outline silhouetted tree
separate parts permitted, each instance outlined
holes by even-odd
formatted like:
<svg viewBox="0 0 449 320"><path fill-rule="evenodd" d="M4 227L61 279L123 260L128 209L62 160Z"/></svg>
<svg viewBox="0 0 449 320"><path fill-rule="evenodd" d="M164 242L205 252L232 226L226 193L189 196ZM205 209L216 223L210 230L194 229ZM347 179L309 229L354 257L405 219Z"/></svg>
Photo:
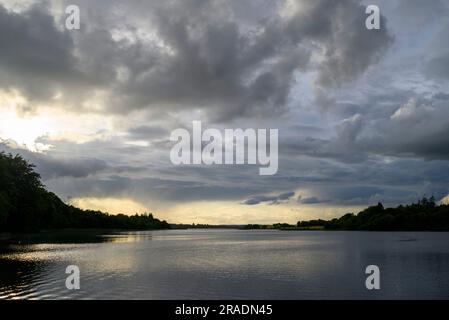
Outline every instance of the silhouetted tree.
<svg viewBox="0 0 449 320"><path fill-rule="evenodd" d="M350 213L343 216L337 219L333 219L324 223L325 228L331 230L380 230L391 231L395 230L412 231L426 230L433 231L449 231L449 205L443 205L437 206L434 197L428 199L425 197L416 203L406 206L401 205L395 208L391 208L385 209L381 203L375 206L369 207L355 215ZM306 223L302 220L301 226Z"/></svg>
<svg viewBox="0 0 449 320"><path fill-rule="evenodd" d="M83 210L64 203L53 193L46 191L41 181L39 174L34 171L34 166L28 163L19 155L14 156L10 154L0 153L0 230L15 231L31 231L43 229L68 228L111 228L134 229L164 229L170 227L168 223L154 218L152 214L147 214L130 216L122 215L111 215L97 211Z"/></svg>

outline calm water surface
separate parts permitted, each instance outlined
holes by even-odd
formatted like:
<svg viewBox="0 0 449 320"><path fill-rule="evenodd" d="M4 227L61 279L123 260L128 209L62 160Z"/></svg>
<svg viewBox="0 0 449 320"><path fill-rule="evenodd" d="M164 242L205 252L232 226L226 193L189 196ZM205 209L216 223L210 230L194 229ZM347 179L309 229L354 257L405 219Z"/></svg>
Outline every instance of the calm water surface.
<svg viewBox="0 0 449 320"><path fill-rule="evenodd" d="M57 299L322 299L368 298L372 299L449 298L449 233L310 232L251 230L171 230L163 231L131 232L101 236L101 241L86 243L59 243L49 240L42 244L0 244L0 298ZM379 265L381 272L381 291L368 291L365 287L365 267L372 264ZM65 288L65 268L69 265L78 265L81 273L81 290L70 291Z"/></svg>

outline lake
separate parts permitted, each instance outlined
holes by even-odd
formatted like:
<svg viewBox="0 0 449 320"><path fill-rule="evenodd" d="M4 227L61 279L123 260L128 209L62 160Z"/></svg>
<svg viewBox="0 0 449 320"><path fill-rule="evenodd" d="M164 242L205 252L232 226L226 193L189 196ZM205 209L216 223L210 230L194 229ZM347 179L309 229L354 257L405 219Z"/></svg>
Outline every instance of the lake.
<svg viewBox="0 0 449 320"><path fill-rule="evenodd" d="M62 241L51 238L39 240L38 244L26 240L0 244L0 299L281 299L449 299L449 233L405 232L356 232L205 229L189 230L180 230L128 232L89 237L84 241L66 239ZM377 265L380 269L380 290L367 290L365 286L365 268L369 265ZM65 285L66 276L65 271L68 265L77 265L80 271L80 290L68 290Z"/></svg>

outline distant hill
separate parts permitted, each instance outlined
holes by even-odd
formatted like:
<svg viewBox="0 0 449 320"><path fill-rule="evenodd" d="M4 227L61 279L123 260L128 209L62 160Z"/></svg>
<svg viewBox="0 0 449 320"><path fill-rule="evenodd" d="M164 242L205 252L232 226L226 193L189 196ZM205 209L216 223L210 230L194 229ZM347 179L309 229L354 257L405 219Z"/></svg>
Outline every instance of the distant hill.
<svg viewBox="0 0 449 320"><path fill-rule="evenodd" d="M53 193L47 191L43 185L39 174L34 171L34 166L26 161L19 155L14 156L0 152L0 231L35 231L45 229L78 228L97 228L130 229L166 229L171 228L166 221L161 221L148 214L128 216L122 214L112 215L98 211L84 210L66 204Z"/></svg>

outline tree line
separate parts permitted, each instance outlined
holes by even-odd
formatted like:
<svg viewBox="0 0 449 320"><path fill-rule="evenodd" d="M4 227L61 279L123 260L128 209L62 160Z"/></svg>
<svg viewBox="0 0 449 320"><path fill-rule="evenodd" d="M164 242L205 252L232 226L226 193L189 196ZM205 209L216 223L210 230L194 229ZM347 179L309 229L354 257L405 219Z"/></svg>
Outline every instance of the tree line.
<svg viewBox="0 0 449 320"><path fill-rule="evenodd" d="M373 231L449 231L449 206L444 204L437 205L433 196L429 198L425 197L417 202L410 205L403 205L393 208L384 208L382 203L367 208L357 214L349 213L329 221L322 220L298 221L297 226L299 228L321 227L327 230L350 230Z"/></svg>
<svg viewBox="0 0 449 320"><path fill-rule="evenodd" d="M10 231L14 232L31 231L46 229L77 228L103 228L144 230L145 229L166 229L171 227L167 222L154 218L152 214L145 214L129 216L123 214L113 215L98 211L80 209L66 204L55 194L46 190L41 181L41 177L34 169L34 165L30 164L19 155L13 155L0 152L0 231Z"/></svg>
<svg viewBox="0 0 449 320"><path fill-rule="evenodd" d="M346 214L337 219L333 219L324 223L324 228L331 230L352 230L385 231L449 231L449 205L442 204L437 205L433 196L429 199L425 197L416 203L404 206L403 205L393 208L386 208L380 203L374 206L369 207L355 215L351 213Z"/></svg>
<svg viewBox="0 0 449 320"><path fill-rule="evenodd" d="M299 221L294 225L283 223L279 223L271 225L260 225L254 224L246 225L243 229L268 229L291 230L330 230L373 231L449 231L449 205L443 204L437 205L433 196L429 198L425 197L417 202L410 205L403 205L393 208L384 208L382 203L367 208L357 214L348 213L339 218L328 220L316 219L318 220Z"/></svg>

